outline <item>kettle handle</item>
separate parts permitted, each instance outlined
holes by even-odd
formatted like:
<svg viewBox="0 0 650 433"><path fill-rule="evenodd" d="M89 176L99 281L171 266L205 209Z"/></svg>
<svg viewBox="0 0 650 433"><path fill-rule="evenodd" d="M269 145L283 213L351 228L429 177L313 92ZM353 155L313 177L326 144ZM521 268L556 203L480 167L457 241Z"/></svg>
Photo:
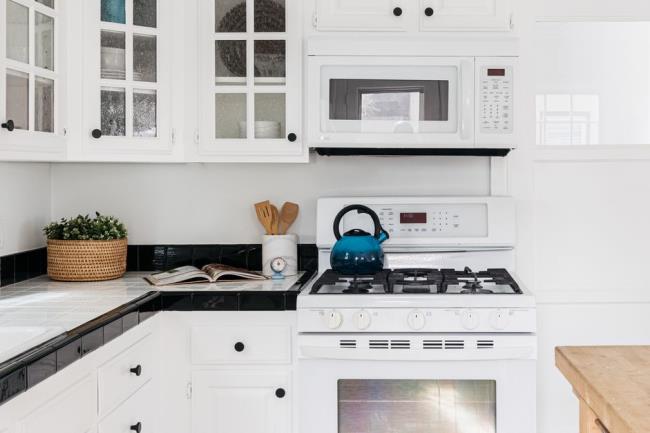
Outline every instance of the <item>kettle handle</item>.
<svg viewBox="0 0 650 433"><path fill-rule="evenodd" d="M334 234L337 240L341 239L340 228L339 230L340 223L344 215L354 210L361 214L362 213L368 214L372 218L374 225L374 237L379 238L380 234L385 232L376 213L373 210L366 206L356 204L358 205L350 205L344 208L339 212L335 218L333 225Z"/></svg>

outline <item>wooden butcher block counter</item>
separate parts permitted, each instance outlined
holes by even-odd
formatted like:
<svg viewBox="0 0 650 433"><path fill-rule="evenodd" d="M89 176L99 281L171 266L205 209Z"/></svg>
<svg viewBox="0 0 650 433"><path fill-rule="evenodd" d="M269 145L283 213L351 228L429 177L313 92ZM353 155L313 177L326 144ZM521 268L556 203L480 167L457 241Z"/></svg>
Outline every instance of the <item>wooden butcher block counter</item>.
<svg viewBox="0 0 650 433"><path fill-rule="evenodd" d="M604 346L602 347L556 347L556 365L573 387L575 393L580 400L580 433L650 433L650 346Z"/></svg>

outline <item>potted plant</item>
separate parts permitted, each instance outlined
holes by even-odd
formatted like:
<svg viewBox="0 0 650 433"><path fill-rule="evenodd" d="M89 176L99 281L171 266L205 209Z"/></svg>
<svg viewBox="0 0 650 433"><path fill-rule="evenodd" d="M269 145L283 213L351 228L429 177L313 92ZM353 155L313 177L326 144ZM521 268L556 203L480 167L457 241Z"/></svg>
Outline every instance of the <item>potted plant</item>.
<svg viewBox="0 0 650 433"><path fill-rule="evenodd" d="M101 281L119 278L126 272L127 242L127 229L117 218L96 213L95 217L84 216L80 215L74 218L68 219L64 218L57 222L53 222L46 226L43 230L47 238L47 252L48 274L53 280L62 281Z"/></svg>

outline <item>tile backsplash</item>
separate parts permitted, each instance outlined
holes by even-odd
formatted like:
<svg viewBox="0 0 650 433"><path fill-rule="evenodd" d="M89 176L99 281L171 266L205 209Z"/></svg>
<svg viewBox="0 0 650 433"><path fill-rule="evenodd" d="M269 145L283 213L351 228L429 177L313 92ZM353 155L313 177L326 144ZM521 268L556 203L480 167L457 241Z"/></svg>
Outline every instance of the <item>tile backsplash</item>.
<svg viewBox="0 0 650 433"><path fill-rule="evenodd" d="M0 258L0 287L16 283L45 274L47 269L47 256L46 247L6 256Z"/></svg>

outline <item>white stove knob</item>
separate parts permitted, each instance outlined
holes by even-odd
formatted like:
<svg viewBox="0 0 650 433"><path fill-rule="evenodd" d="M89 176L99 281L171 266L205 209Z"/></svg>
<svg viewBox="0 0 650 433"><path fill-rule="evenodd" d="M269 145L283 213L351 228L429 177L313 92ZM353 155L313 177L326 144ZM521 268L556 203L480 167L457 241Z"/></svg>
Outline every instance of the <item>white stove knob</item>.
<svg viewBox="0 0 650 433"><path fill-rule="evenodd" d="M467 330L472 330L476 329L479 325L479 321L480 319L478 313L472 310L468 309L461 312L461 323L463 327Z"/></svg>
<svg viewBox="0 0 650 433"><path fill-rule="evenodd" d="M504 330L508 326L509 322L509 311L507 310L500 309L492 312L490 319L491 326L496 330Z"/></svg>
<svg viewBox="0 0 650 433"><path fill-rule="evenodd" d="M341 313L332 309L331 311L327 312L325 316L325 322L327 327L332 330L337 329L341 326L343 321L343 317Z"/></svg>
<svg viewBox="0 0 650 433"><path fill-rule="evenodd" d="M424 313L418 310L412 310L408 315L407 319L407 323L410 329L417 331L423 329L426 323L426 319L425 318Z"/></svg>
<svg viewBox="0 0 650 433"><path fill-rule="evenodd" d="M364 310L359 310L361 311L356 312L354 316L354 321L358 329L363 330L367 329L370 326L371 322L371 318L370 313Z"/></svg>

